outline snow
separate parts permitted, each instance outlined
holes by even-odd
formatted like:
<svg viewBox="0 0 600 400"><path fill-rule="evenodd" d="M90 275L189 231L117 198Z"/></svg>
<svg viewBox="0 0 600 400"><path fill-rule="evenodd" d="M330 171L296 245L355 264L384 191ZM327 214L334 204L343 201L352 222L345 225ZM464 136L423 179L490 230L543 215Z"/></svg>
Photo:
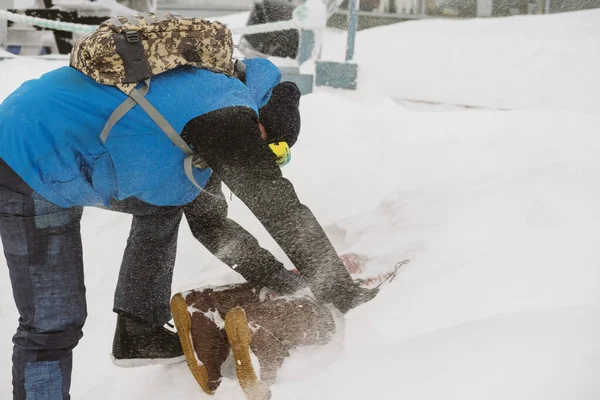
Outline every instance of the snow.
<svg viewBox="0 0 600 400"><path fill-rule="evenodd" d="M600 10L536 16L519 16L508 18L460 20L428 20L376 28L360 33L357 38L355 60L361 69L360 88L376 87L385 95L394 97L516 109L550 109L592 113L600 112L599 91L590 90L597 82L597 66L600 61ZM344 61L346 35L339 33L325 39L324 59Z"/></svg>
<svg viewBox="0 0 600 400"><path fill-rule="evenodd" d="M213 309L203 313L208 319L212 320L219 329L225 329L225 322L218 311Z"/></svg>
<svg viewBox="0 0 600 400"><path fill-rule="evenodd" d="M348 313L342 335L326 346L297 349L283 366L273 390L273 399L434 399L593 400L600 396L600 207L600 138L600 74L600 10L564 14L471 21L415 21L358 33L356 55L360 70L359 90L351 92L320 88L302 100L303 129L291 164L283 168L303 201L314 211L340 253L352 251L368 257L367 266L372 272L385 270L404 258L411 260L375 300ZM205 397L184 364L122 370L112 365L109 355L116 316L112 312L112 296L129 228L130 216L87 208L82 224L89 316L83 340L76 349L72 393L74 399L196 399ZM241 278L213 258L182 224L173 292L200 286L239 282ZM5 267L0 280L0 391L10 393L10 338L18 323ZM0 99L27 79L34 77L64 62L15 59L0 62ZM263 245L285 260L283 254L238 199L230 200L230 215L256 234ZM328 30L323 58L343 60L345 35ZM489 107L493 109L469 110L395 102L405 98ZM234 378L225 378L214 399L244 399Z"/></svg>

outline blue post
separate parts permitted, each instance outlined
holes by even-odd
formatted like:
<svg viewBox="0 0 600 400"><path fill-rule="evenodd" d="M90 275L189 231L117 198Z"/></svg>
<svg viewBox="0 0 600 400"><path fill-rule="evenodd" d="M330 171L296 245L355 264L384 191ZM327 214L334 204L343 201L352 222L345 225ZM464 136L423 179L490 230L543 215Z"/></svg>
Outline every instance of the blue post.
<svg viewBox="0 0 600 400"><path fill-rule="evenodd" d="M298 59L299 65L301 65L307 61L312 57L316 43L315 33L310 30L300 30L299 33L300 38L299 42Z"/></svg>
<svg viewBox="0 0 600 400"><path fill-rule="evenodd" d="M349 7L348 30L347 46L346 57L346 62L352 61L354 54L355 44L355 40L358 23L358 0L349 0Z"/></svg>

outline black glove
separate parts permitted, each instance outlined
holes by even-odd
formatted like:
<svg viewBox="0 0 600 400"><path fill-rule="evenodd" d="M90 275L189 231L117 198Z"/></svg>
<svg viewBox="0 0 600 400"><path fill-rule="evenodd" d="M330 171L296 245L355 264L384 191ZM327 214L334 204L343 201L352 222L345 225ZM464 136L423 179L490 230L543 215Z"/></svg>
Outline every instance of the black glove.
<svg viewBox="0 0 600 400"><path fill-rule="evenodd" d="M338 293L333 301L333 305L343 314L345 314L352 309L373 299L378 293L380 289L371 289L362 287L358 284L349 287L343 292Z"/></svg>

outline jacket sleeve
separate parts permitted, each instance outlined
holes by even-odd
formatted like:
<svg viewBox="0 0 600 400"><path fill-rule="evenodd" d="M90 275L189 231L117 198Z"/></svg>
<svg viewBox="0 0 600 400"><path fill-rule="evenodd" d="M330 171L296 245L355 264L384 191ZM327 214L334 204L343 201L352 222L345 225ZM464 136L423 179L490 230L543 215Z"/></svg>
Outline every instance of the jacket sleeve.
<svg viewBox="0 0 600 400"><path fill-rule="evenodd" d="M254 237L240 225L227 217L228 206L221 188L221 180L213 174L209 180L205 189L193 202L183 207L185 215L193 235L201 243L214 255L224 263L240 274L250 283L256 286L266 286L281 294L289 294L307 285L297 274L288 270L268 251L262 248Z"/></svg>
<svg viewBox="0 0 600 400"><path fill-rule="evenodd" d="M257 116L252 110L244 107L231 107L198 117L188 123L182 135L190 142L195 152L205 160L215 173L250 210L259 220L296 267L307 282L316 298L324 302L330 302L341 309L347 309L339 301L350 301L355 289L355 285L318 221L310 210L300 202L291 183L283 177L280 169L275 162L275 157L265 141L261 139ZM248 241L244 245L248 254L256 253L258 246ZM260 257L247 257L246 263L262 262ZM256 263L250 269L259 270L262 266Z"/></svg>

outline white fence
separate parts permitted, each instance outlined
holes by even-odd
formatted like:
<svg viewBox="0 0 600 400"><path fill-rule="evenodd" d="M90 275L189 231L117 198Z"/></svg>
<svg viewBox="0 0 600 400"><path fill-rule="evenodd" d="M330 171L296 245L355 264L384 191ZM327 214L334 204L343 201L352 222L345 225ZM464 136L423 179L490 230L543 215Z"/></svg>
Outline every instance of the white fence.
<svg viewBox="0 0 600 400"><path fill-rule="evenodd" d="M255 25L230 28L234 35L241 35L272 32L291 29L314 31L318 37L325 27L330 8L330 2L335 4L336 0L310 0L295 9L291 20ZM33 26L56 30L71 32L75 34L86 34L95 30L96 26L45 19L33 17L7 11L3 4L13 0L0 0L0 26L4 26L6 32L6 21L15 22L16 28L11 28L11 35L19 35L22 28L28 36L24 46L41 49L41 36L50 32L42 32L31 29ZM108 5L113 0L101 0L91 3L95 11L98 5ZM59 0L64 4L77 2L84 3L84 8L90 6L90 2L79 0ZM0 40L0 47L6 48L7 40L6 33ZM104 9L104 14L110 14L115 10ZM29 44L31 38L36 39ZM317 39L316 43L322 43Z"/></svg>

